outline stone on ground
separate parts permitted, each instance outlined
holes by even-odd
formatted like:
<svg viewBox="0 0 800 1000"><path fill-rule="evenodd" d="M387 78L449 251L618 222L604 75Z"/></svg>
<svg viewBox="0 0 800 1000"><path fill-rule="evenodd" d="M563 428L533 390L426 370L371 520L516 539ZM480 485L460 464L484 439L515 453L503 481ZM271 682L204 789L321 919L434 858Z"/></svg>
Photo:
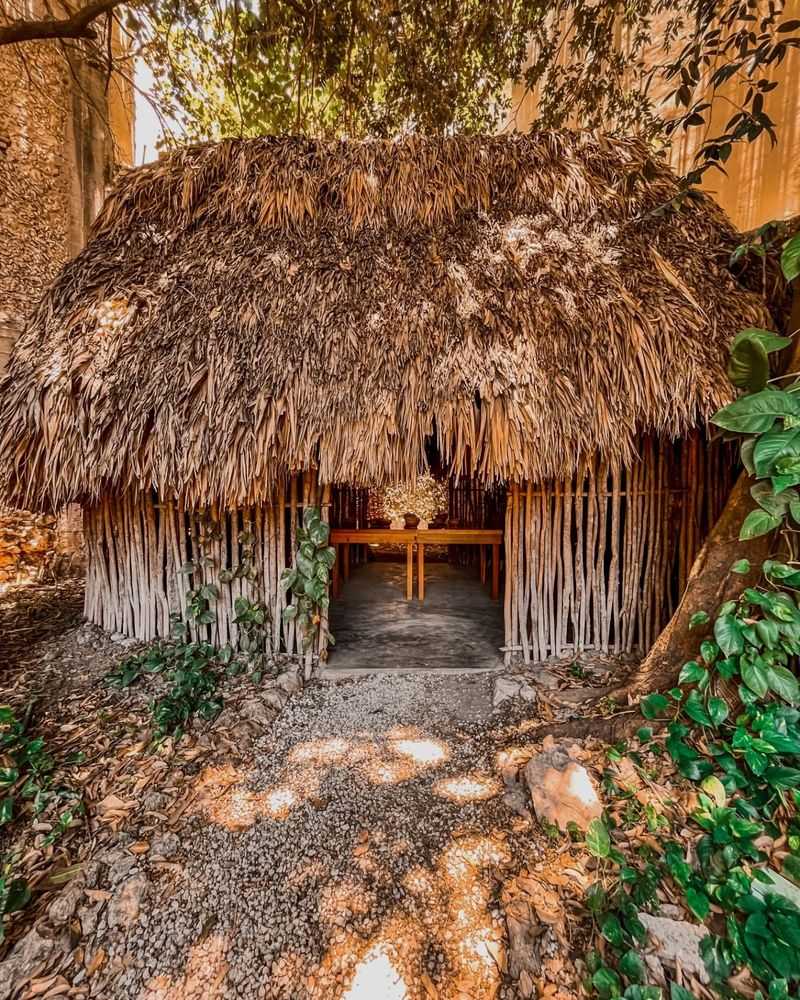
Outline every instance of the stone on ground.
<svg viewBox="0 0 800 1000"><path fill-rule="evenodd" d="M562 745L552 745L530 759L523 770L536 816L541 821L545 821L565 831L572 822L581 830L586 830L592 820L601 816L603 807L597 791L596 783L585 767L576 760L573 750Z"/></svg>

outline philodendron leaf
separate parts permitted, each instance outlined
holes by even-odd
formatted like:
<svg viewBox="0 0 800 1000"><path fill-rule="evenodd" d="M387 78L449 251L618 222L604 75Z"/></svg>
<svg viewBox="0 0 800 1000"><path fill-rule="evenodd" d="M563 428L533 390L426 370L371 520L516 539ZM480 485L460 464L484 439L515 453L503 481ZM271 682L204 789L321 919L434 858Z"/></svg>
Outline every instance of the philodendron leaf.
<svg viewBox="0 0 800 1000"><path fill-rule="evenodd" d="M736 386L753 392L757 392L764 389L767 384L769 376L769 363L767 353L764 347L757 339L744 338L732 347L727 368L727 374L730 381Z"/></svg>
<svg viewBox="0 0 800 1000"><path fill-rule="evenodd" d="M784 276L787 281L793 281L800 273L800 232L789 239L784 246L781 255L781 266Z"/></svg>
<svg viewBox="0 0 800 1000"><path fill-rule="evenodd" d="M750 570L750 563L748 559L744 558L733 563L731 567L731 572L741 575L746 575Z"/></svg>
<svg viewBox="0 0 800 1000"><path fill-rule="evenodd" d="M709 775L701 782L701 787L705 793L711 797L719 808L724 808L727 801L727 793L720 779L714 775Z"/></svg>
<svg viewBox="0 0 800 1000"><path fill-rule="evenodd" d="M767 682L772 691L791 705L796 705L800 699L800 685L796 676L788 668L778 665L774 665L767 668Z"/></svg>
<svg viewBox="0 0 800 1000"><path fill-rule="evenodd" d="M706 919L710 911L710 903L707 895L700 890L690 887L686 891L686 901L692 913L702 921Z"/></svg>
<svg viewBox="0 0 800 1000"><path fill-rule="evenodd" d="M761 328L745 328L736 334L731 344L732 349L736 347L742 340L754 340L759 342L764 348L767 353L782 349L791 343L791 338L782 337L771 331Z"/></svg>
<svg viewBox="0 0 800 1000"><path fill-rule="evenodd" d="M762 510L756 510L748 514L744 521L740 530L739 540L746 541L767 534L780 526L781 519L770 514Z"/></svg>
<svg viewBox="0 0 800 1000"><path fill-rule="evenodd" d="M744 396L718 411L711 419L712 423L722 428L736 433L761 434L771 430L776 419L789 416L794 417L800 416L800 399L795 395L784 391L772 389L764 389L760 392Z"/></svg>
<svg viewBox="0 0 800 1000"><path fill-rule="evenodd" d="M690 618L689 625L689 629L693 629L709 623L710 618L707 612L703 611L697 611Z"/></svg>
<svg viewBox="0 0 800 1000"><path fill-rule="evenodd" d="M714 627L714 637L725 657L742 653L744 648L744 639L739 621L732 615L722 615L717 618Z"/></svg>
<svg viewBox="0 0 800 1000"><path fill-rule="evenodd" d="M643 716L647 719L652 720L664 715L669 704L668 700L663 694L656 693L643 698L640 703L640 709Z"/></svg>
<svg viewBox="0 0 800 1000"><path fill-rule="evenodd" d="M636 950L631 949L624 954L620 960L619 965L619 971L630 981L636 984L640 984L645 981L647 973L646 967L644 962Z"/></svg>
<svg viewBox="0 0 800 1000"><path fill-rule="evenodd" d="M611 846L608 831L602 820L595 818L590 823L586 833L586 845L591 854L599 858L605 858L609 856Z"/></svg>
<svg viewBox="0 0 800 1000"><path fill-rule="evenodd" d="M695 683L707 676L708 670L696 661L688 661L682 668L679 675L678 682L680 685L686 684Z"/></svg>
<svg viewBox="0 0 800 1000"><path fill-rule="evenodd" d="M768 677L766 669L760 661L750 661L743 658L740 664L740 673L745 685L755 694L759 697L763 697L767 693L768 687Z"/></svg>

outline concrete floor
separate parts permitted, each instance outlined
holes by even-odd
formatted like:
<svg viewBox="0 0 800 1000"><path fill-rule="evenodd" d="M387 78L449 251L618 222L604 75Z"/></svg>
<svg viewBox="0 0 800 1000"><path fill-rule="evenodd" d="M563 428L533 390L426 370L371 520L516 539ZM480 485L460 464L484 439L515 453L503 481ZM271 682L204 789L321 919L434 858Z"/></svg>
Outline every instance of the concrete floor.
<svg viewBox="0 0 800 1000"><path fill-rule="evenodd" d="M502 665L502 654L498 651L504 640L502 600L492 602L488 586L482 586L476 571L439 562L426 562L426 590L424 602L405 600L406 562L375 561L353 566L349 582L343 585L342 596L331 604L330 627L336 641L327 666L332 671L435 669L496 669Z"/></svg>

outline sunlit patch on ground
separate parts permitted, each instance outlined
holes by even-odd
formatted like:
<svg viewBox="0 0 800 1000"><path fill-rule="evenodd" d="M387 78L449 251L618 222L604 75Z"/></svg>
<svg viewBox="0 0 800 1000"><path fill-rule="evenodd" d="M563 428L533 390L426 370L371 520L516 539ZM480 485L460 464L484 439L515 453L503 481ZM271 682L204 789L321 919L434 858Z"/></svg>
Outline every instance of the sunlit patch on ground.
<svg viewBox="0 0 800 1000"><path fill-rule="evenodd" d="M351 744L341 738L329 738L331 739L309 741L298 744L289 755L289 760L296 763L333 764L343 760L351 748Z"/></svg>
<svg viewBox="0 0 800 1000"><path fill-rule="evenodd" d="M491 997L499 987L504 960L503 931L492 921L489 909L492 869L511 860L504 837L472 836L452 841L437 864L439 875L449 889L448 912L443 938L446 943L446 953L455 978L469 996Z"/></svg>
<svg viewBox="0 0 800 1000"><path fill-rule="evenodd" d="M502 789L498 780L492 776L473 774L468 774L440 780L435 784L433 789L434 793L453 802L462 803L489 799L499 795Z"/></svg>
<svg viewBox="0 0 800 1000"><path fill-rule="evenodd" d="M314 795L318 788L318 780L314 774L304 775L301 785L302 792L288 785L280 785L264 791L254 791L248 788L245 776L232 765L216 768L207 768L197 780L195 808L201 812L206 819L231 831L241 831L251 826L260 817L284 819L308 797Z"/></svg>
<svg viewBox="0 0 800 1000"><path fill-rule="evenodd" d="M298 804L298 796L292 789L285 787L279 787L271 791L263 794L263 799L264 813L275 818L283 818L288 815L292 808Z"/></svg>
<svg viewBox="0 0 800 1000"><path fill-rule="evenodd" d="M384 946L376 944L364 957L358 965L351 985L343 995L342 1000L404 1000L408 1000L410 994L402 976L395 967Z"/></svg>
<svg viewBox="0 0 800 1000"><path fill-rule="evenodd" d="M226 956L230 946L227 935L211 934L191 947L184 974L179 978L172 978L162 974L154 977L144 986L138 1000L188 1000L196 997L205 1000L215 1000L224 996L226 992L225 982L229 967L229 963Z"/></svg>
<svg viewBox="0 0 800 1000"><path fill-rule="evenodd" d="M362 766L362 773L372 783L378 785L391 785L411 780L416 775L417 770L411 762L403 760L388 760L380 758L364 762Z"/></svg>
<svg viewBox="0 0 800 1000"><path fill-rule="evenodd" d="M401 739L390 741L390 746L396 753L409 758L422 767L431 766L444 762L449 755L447 748L439 741L428 739Z"/></svg>

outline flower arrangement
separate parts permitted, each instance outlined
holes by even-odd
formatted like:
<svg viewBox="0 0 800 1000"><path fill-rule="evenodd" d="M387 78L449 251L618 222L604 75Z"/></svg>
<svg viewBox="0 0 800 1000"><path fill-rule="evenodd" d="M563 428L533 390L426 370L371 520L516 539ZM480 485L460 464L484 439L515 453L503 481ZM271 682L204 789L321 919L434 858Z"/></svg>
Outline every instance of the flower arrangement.
<svg viewBox="0 0 800 1000"><path fill-rule="evenodd" d="M436 480L429 472L417 477L416 482L395 484L384 489L380 498L380 508L387 519L395 520L407 513L416 514L422 521L431 522L438 513L448 511L448 492L446 484Z"/></svg>

